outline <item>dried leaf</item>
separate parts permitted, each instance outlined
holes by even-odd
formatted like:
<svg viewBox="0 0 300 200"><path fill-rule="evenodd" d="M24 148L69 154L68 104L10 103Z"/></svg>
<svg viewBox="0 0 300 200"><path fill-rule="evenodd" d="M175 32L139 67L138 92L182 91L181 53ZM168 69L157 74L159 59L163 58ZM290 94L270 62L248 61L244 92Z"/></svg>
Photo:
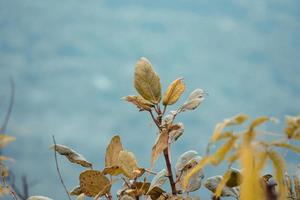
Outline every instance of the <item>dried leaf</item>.
<svg viewBox="0 0 300 200"><path fill-rule="evenodd" d="M147 193L148 195L152 190L152 189L156 187L160 187L165 183L167 179L166 174L167 176L167 171L168 170L164 169L162 170L155 175L151 182L149 189Z"/></svg>
<svg viewBox="0 0 300 200"><path fill-rule="evenodd" d="M112 166L110 167L105 167L102 172L104 175L109 174L113 176L116 176L122 173L124 173L123 169L119 166Z"/></svg>
<svg viewBox="0 0 300 200"><path fill-rule="evenodd" d="M239 125L246 121L248 118L248 116L243 114L239 114L231 118L226 119L222 122L217 124L215 127L214 133L213 134L211 138L211 143L215 143L217 141L221 139L226 138L227 135L232 135L231 132L227 132L227 133L222 135L222 131L225 129L223 128L234 125Z"/></svg>
<svg viewBox="0 0 300 200"><path fill-rule="evenodd" d="M275 173L275 177L279 187L279 191L280 197L281 200L285 200L287 192L285 182L284 182L285 164L284 160L281 156L281 155L274 151L269 151L268 154L269 157L272 162L274 169Z"/></svg>
<svg viewBox="0 0 300 200"><path fill-rule="evenodd" d="M144 173L144 169L138 167L138 165L134 155L132 152L124 151L124 150L119 153L119 162L120 166L122 169L125 176L131 179L132 179L136 178L140 176Z"/></svg>
<svg viewBox="0 0 300 200"><path fill-rule="evenodd" d="M70 195L74 195L77 196L83 193L83 192L80 186L76 186L75 189L74 187L70 193Z"/></svg>
<svg viewBox="0 0 300 200"><path fill-rule="evenodd" d="M119 166L119 152L123 150L123 147L121 141L120 136L116 135L117 136L113 136L111 140L109 145L107 147L105 157L105 167L118 166Z"/></svg>
<svg viewBox="0 0 300 200"><path fill-rule="evenodd" d="M184 130L184 124L180 122L176 124L175 124L170 127L169 132L170 143L173 143L174 142L183 134Z"/></svg>
<svg viewBox="0 0 300 200"><path fill-rule="evenodd" d="M32 196L27 199L28 200L53 200L53 199L43 196Z"/></svg>
<svg viewBox="0 0 300 200"><path fill-rule="evenodd" d="M151 200L159 200L164 199L164 200L167 198L160 198L165 196L161 195L166 192L165 191L159 187L155 187L152 189L150 190L152 191L148 190L150 191L146 194L149 195L151 198Z"/></svg>
<svg viewBox="0 0 300 200"><path fill-rule="evenodd" d="M74 163L79 164L84 167L92 167L92 164L85 159L82 155L78 153L74 150L66 146L58 144L56 144L56 146L54 145L49 148L56 150L54 151L56 151L61 155L65 156L70 162Z"/></svg>
<svg viewBox="0 0 300 200"><path fill-rule="evenodd" d="M182 105L181 109L182 111L189 110L193 110L197 108L201 103L204 99L205 98L198 98L194 99L187 101Z"/></svg>
<svg viewBox="0 0 300 200"><path fill-rule="evenodd" d="M141 112L142 111L145 110L150 111L151 109L154 105L154 104L140 96L136 96L133 95L129 96L123 97L123 99L129 102L130 102L139 108Z"/></svg>
<svg viewBox="0 0 300 200"><path fill-rule="evenodd" d="M0 148L3 148L8 144L15 140L17 138L4 134L0 134Z"/></svg>
<svg viewBox="0 0 300 200"><path fill-rule="evenodd" d="M152 149L151 161L151 165L153 165L157 159L158 157L163 151L165 149L168 147L169 136L167 131L163 131L159 136L155 144Z"/></svg>
<svg viewBox="0 0 300 200"><path fill-rule="evenodd" d="M163 105L171 105L177 102L180 97L184 91L185 89L185 85L182 78L178 78L170 84L165 94L164 93L163 101Z"/></svg>
<svg viewBox="0 0 300 200"><path fill-rule="evenodd" d="M104 176L101 172L102 171L92 170L87 170L81 173L79 178L80 180L80 186L83 192L86 196L93 197L101 193L100 196L103 196L104 194L109 193L111 186L110 182L107 177Z"/></svg>
<svg viewBox="0 0 300 200"><path fill-rule="evenodd" d="M127 195L125 195L121 197L120 200L135 200L135 198L132 198L134 197Z"/></svg>
<svg viewBox="0 0 300 200"><path fill-rule="evenodd" d="M134 85L139 94L145 99L155 104L159 103L161 98L161 85L159 76L156 73L153 69L151 64L146 58L142 57L143 58L140 58L136 65L135 70L134 81Z"/></svg>

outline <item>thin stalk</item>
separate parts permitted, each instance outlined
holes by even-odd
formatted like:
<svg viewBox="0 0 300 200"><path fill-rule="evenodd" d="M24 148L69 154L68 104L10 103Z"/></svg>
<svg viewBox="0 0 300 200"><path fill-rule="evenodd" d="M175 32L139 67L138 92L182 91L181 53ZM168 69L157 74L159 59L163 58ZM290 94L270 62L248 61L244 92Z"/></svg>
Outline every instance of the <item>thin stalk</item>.
<svg viewBox="0 0 300 200"><path fill-rule="evenodd" d="M172 192L173 195L177 195L177 192L175 183L173 177L172 168L170 160L169 151L169 147L163 151L166 164L168 173L168 175L167 175L169 180Z"/></svg>

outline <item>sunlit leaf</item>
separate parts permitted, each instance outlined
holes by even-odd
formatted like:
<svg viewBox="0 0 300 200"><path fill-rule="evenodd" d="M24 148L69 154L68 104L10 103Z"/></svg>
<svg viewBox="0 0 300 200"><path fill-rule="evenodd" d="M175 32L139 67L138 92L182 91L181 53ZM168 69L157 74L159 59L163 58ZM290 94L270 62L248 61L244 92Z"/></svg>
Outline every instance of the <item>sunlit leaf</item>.
<svg viewBox="0 0 300 200"><path fill-rule="evenodd" d="M17 138L4 134L0 134L0 148L3 148L8 144L15 140Z"/></svg>
<svg viewBox="0 0 300 200"><path fill-rule="evenodd" d="M161 96L161 86L160 79L156 72L153 69L151 64L146 58L142 57L143 58L140 58L135 67L134 81L134 85L139 94L145 99L155 104L160 102Z"/></svg>
<svg viewBox="0 0 300 200"><path fill-rule="evenodd" d="M130 102L139 108L141 112L142 111L145 110L150 111L151 109L154 105L154 104L140 96L136 96L133 95L129 96L123 97L123 99L129 102Z"/></svg>
<svg viewBox="0 0 300 200"><path fill-rule="evenodd" d="M66 146L58 144L57 143L55 147L55 145L51 146L51 150L52 149L56 151L61 155L65 156L70 162L78 164L84 167L92 167L92 164L85 159L82 155L78 153L74 150Z"/></svg>
<svg viewBox="0 0 300 200"><path fill-rule="evenodd" d="M131 152L126 151L122 150L124 151L120 151L119 156L119 160L120 166L122 169L125 176L131 179L133 179L140 176L144 173L144 169L140 168L139 167L135 158L134 154Z"/></svg>
<svg viewBox="0 0 300 200"><path fill-rule="evenodd" d="M123 150L123 147L121 141L120 136L116 135L117 136L113 136L111 140L109 145L108 145L106 149L105 160L105 167L115 166L119 166L119 152Z"/></svg>
<svg viewBox="0 0 300 200"><path fill-rule="evenodd" d="M159 136L155 144L152 149L151 160L151 165L153 165L157 159L158 157L163 151L165 149L168 147L169 136L167 131L163 131Z"/></svg>
<svg viewBox="0 0 300 200"><path fill-rule="evenodd" d="M79 178L80 180L80 186L83 192L86 196L93 197L97 195L101 192L101 196L109 192L111 187L111 185L109 179L102 174L101 171L93 170L87 170L81 173Z"/></svg>
<svg viewBox="0 0 300 200"><path fill-rule="evenodd" d="M170 84L167 90L164 95L163 100L163 105L171 105L177 102L180 97L184 91L185 89L185 85L182 78L178 78Z"/></svg>

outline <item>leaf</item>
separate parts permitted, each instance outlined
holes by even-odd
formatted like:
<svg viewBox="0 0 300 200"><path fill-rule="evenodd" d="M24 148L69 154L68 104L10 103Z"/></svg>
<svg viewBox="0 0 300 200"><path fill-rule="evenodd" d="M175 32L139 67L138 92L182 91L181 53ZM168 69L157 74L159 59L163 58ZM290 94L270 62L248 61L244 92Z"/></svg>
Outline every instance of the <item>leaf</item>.
<svg viewBox="0 0 300 200"><path fill-rule="evenodd" d="M281 200L285 200L287 192L285 182L284 182L285 164L284 160L281 156L281 155L274 151L269 151L268 154L268 156L272 162L275 173L275 177L279 187L279 191L280 197Z"/></svg>
<svg viewBox="0 0 300 200"><path fill-rule="evenodd" d="M110 167L105 167L102 172L104 175L109 174L113 176L116 176L122 173L124 173L123 169L119 166L112 166Z"/></svg>
<svg viewBox="0 0 300 200"><path fill-rule="evenodd" d="M178 78L170 84L167 90L164 95L163 100L163 105L171 105L177 102L180 97L184 91L185 89L185 85L182 78Z"/></svg>
<svg viewBox="0 0 300 200"><path fill-rule="evenodd" d="M202 159L196 151L192 150L188 151L187 151L181 155L180 156L177 160L175 167L176 171L176 175L179 175L182 170L183 170L189 165L193 162L198 162Z"/></svg>
<svg viewBox="0 0 300 200"><path fill-rule="evenodd" d="M83 192L82 194L78 195L79 196L75 199L78 200L84 200L85 198L85 196Z"/></svg>
<svg viewBox="0 0 300 200"><path fill-rule="evenodd" d="M222 134L223 129L226 127L234 125L239 125L246 121L248 118L248 116L243 114L241 114L234 116L234 117L223 120L223 122L219 123L215 126L215 129L213 134L211 138L211 143L215 143L217 141L221 139L226 138L226 136L225 134L225 138ZM233 135L229 133L231 132L226 133L229 135Z"/></svg>
<svg viewBox="0 0 300 200"><path fill-rule="evenodd" d="M92 164L85 159L82 155L78 153L74 150L66 146L58 144L56 144L56 146L54 145L49 148L56 150L54 151L56 151L61 155L65 156L70 162L78 164L84 167L92 167Z"/></svg>
<svg viewBox="0 0 300 200"><path fill-rule="evenodd" d="M129 102L130 102L135 105L141 110L139 111L148 110L146 111L151 111L151 109L154 105L154 104L140 96L136 96L133 95L129 96L123 97L123 99Z"/></svg>
<svg viewBox="0 0 300 200"><path fill-rule="evenodd" d="M296 195L296 200L300 200L300 182L298 176L294 175L293 178L294 184L294 188Z"/></svg>
<svg viewBox="0 0 300 200"><path fill-rule="evenodd" d="M121 141L120 136L116 135L117 136L113 136L111 140L109 145L108 145L106 149L105 160L105 167L118 166L119 166L119 154L123 149L123 147Z"/></svg>
<svg viewBox="0 0 300 200"><path fill-rule="evenodd" d="M159 103L161 98L161 85L159 76L156 73L153 69L151 64L146 58L142 57L143 58L140 58L135 67L134 81L134 85L139 94L145 99L155 104Z"/></svg>
<svg viewBox="0 0 300 200"><path fill-rule="evenodd" d="M205 187L212 192L215 193L219 185L223 178L222 176L218 175L219 176L214 176L207 179L204 184ZM221 191L221 192L220 196L225 197L233 197L237 198L239 196L239 192L234 188L230 188L226 186L224 186Z"/></svg>
<svg viewBox="0 0 300 200"><path fill-rule="evenodd" d="M119 153L119 159L120 167L122 168L124 175L130 179L132 179L136 178L140 176L144 173L145 170L141 168L139 168L137 162L133 153L132 152L124 151L124 150Z"/></svg>
<svg viewBox="0 0 300 200"><path fill-rule="evenodd" d="M232 168L227 171L230 172L230 175L228 180L227 180L225 185L228 187L236 187L240 185L242 181L242 176L240 172L240 170L234 169Z"/></svg>
<svg viewBox="0 0 300 200"><path fill-rule="evenodd" d="M229 169L223 176L220 182L219 182L215 192L215 195L217 198L221 196L223 190L226 185L226 184L229 180L231 176L231 172L232 173Z"/></svg>
<svg viewBox="0 0 300 200"><path fill-rule="evenodd" d="M212 164L217 165L222 162L225 158L225 157L229 151L233 148L238 137L232 136L234 137L232 137L218 149L212 157L211 162Z"/></svg>
<svg viewBox="0 0 300 200"><path fill-rule="evenodd" d="M180 110L182 111L189 110L193 110L197 108L204 99L204 91L201 89L197 89L190 93L190 94L186 102L181 106Z"/></svg>
<svg viewBox="0 0 300 200"><path fill-rule="evenodd" d="M10 143L16 139L17 138L4 134L0 134L0 148L3 148Z"/></svg>
<svg viewBox="0 0 300 200"><path fill-rule="evenodd" d="M264 123L269 120L269 117L264 116L260 116L262 117L259 117L252 121L252 122L249 127L249 130L253 130L254 128Z"/></svg>
<svg viewBox="0 0 300 200"><path fill-rule="evenodd" d="M151 189L152 190L148 192L147 195L149 195L151 198L151 200L158 200L162 199L159 197L164 196L161 194L165 193L165 191L159 187L153 187L155 188ZM165 199L167 198L162 198Z"/></svg>
<svg viewBox="0 0 300 200"><path fill-rule="evenodd" d="M168 147L169 136L167 131L163 131L159 136L155 144L152 149L151 161L151 165L153 165L156 161L158 157L163 151L165 149Z"/></svg>
<svg viewBox="0 0 300 200"><path fill-rule="evenodd" d="M120 200L134 200L136 199L128 195L125 195L121 197Z"/></svg>
<svg viewBox="0 0 300 200"><path fill-rule="evenodd" d="M70 193L70 195L78 196L79 195L83 193L83 192L80 186L76 186L75 189L74 187Z"/></svg>
<svg viewBox="0 0 300 200"><path fill-rule="evenodd" d="M132 193L127 193L130 194L131 196L134 195L132 196L137 196L146 195L147 191L149 190L150 184L149 182L136 182L132 184L132 188L134 188L134 189Z"/></svg>
<svg viewBox="0 0 300 200"><path fill-rule="evenodd" d="M53 199L43 196L32 196L27 199L28 200L53 200Z"/></svg>
<svg viewBox="0 0 300 200"><path fill-rule="evenodd" d="M167 179L166 175L167 177L167 171L168 170L164 169L162 170L155 175L151 182L149 189L147 193L150 193L151 192L153 188L157 187L161 187L166 181Z"/></svg>
<svg viewBox="0 0 300 200"><path fill-rule="evenodd" d="M110 182L107 177L104 176L101 172L102 171L92 170L87 170L83 172L82 172L79 177L80 181L80 186L83 192L86 196L93 197L101 193L100 196L102 196L105 194L109 193L111 186Z"/></svg>
<svg viewBox="0 0 300 200"><path fill-rule="evenodd" d="M294 116L286 116L286 121L285 133L287 137L287 138L291 139L293 139L291 138L300 140L300 116L292 117Z"/></svg>
<svg viewBox="0 0 300 200"><path fill-rule="evenodd" d="M188 186L189 182L189 181L191 178L193 176L203 169L204 167L205 166L211 162L211 157L207 156L205 157L203 157L195 167L194 167L184 176L182 184L183 189L186 190Z"/></svg>
<svg viewBox="0 0 300 200"><path fill-rule="evenodd" d="M288 149L297 153L300 154L300 148L294 145L283 142L273 142L271 145L278 147L280 147Z"/></svg>
<svg viewBox="0 0 300 200"><path fill-rule="evenodd" d="M177 141L178 138L183 134L184 130L184 124L180 122L179 123L172 125L169 129L169 133L170 143L174 143L173 142Z"/></svg>

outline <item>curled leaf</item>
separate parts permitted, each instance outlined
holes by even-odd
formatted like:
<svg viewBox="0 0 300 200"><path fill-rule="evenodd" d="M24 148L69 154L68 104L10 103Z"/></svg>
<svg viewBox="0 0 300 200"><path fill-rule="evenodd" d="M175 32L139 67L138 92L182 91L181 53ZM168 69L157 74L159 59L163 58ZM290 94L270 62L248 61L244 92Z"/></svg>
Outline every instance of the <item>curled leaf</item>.
<svg viewBox="0 0 300 200"><path fill-rule="evenodd" d="M134 81L134 85L139 94L145 99L155 104L159 103L161 98L161 85L159 76L156 73L153 69L151 64L146 58L142 57L143 58L140 58L135 67Z"/></svg>
<svg viewBox="0 0 300 200"><path fill-rule="evenodd" d="M80 181L80 187L82 191L85 195L90 197L94 197L97 195L102 196L108 193L109 193L111 186L110 182L107 177L104 176L101 172L102 171L92 170L87 170L83 172L82 172L79 177Z"/></svg>
<svg viewBox="0 0 300 200"><path fill-rule="evenodd" d="M180 97L184 91L185 89L185 85L182 78L178 78L170 84L165 94L164 93L163 101L163 105L171 105L177 102Z"/></svg>
<svg viewBox="0 0 300 200"><path fill-rule="evenodd" d="M125 100L132 103L133 104L139 108L140 110L141 111L145 110L150 111L151 109L154 105L154 104L140 96L136 96L132 95L131 96L127 96L123 98Z"/></svg>
<svg viewBox="0 0 300 200"><path fill-rule="evenodd" d="M56 151L61 155L65 156L70 162L78 164L84 167L92 167L92 164L85 159L82 155L78 153L74 150L66 146L58 144L51 146L50 148Z"/></svg>
<svg viewBox="0 0 300 200"><path fill-rule="evenodd" d="M159 136L155 144L152 149L151 161L151 165L153 165L157 159L158 157L163 151L165 149L168 147L169 136L167 131L163 131Z"/></svg>

